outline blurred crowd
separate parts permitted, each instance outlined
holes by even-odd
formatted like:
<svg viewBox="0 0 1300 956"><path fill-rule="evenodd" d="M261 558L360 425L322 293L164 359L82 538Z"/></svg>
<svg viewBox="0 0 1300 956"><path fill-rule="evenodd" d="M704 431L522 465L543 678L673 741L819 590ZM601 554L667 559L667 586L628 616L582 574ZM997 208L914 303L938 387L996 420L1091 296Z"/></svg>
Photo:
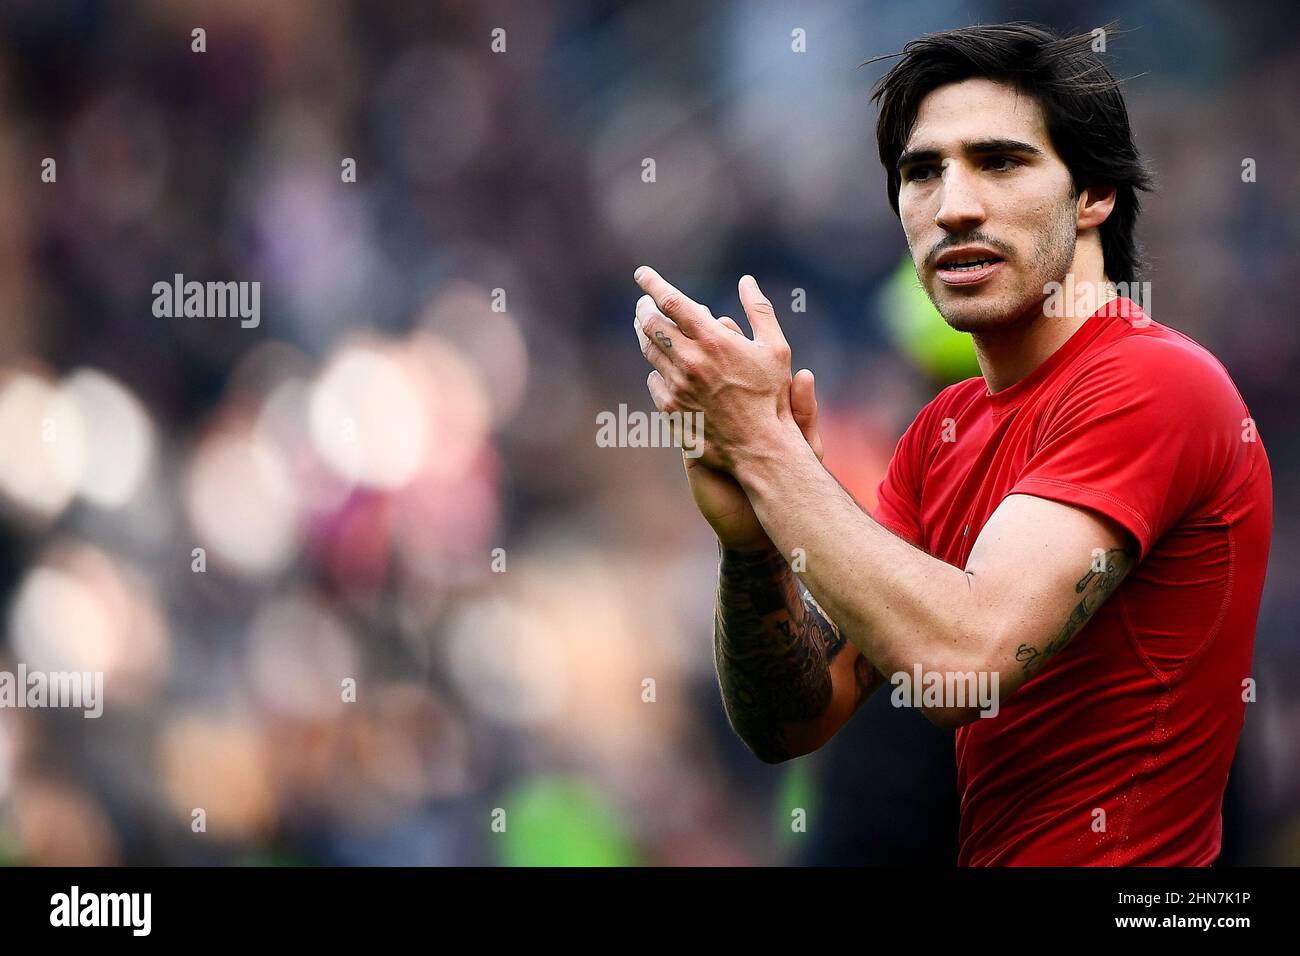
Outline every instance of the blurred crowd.
<svg viewBox="0 0 1300 956"><path fill-rule="evenodd" d="M0 863L766 864L806 859L789 812L825 803L824 753L773 768L756 761L728 729L714 679L710 627L717 554L670 450L596 447L598 411L651 407L633 328L634 266L646 262L720 314L739 315L734 282L750 271L776 304L799 365L816 370L829 466L867 508L899 433L942 384L977 372L972 355L915 305L904 241L875 157L869 89L884 67L858 64L933 29L1023 17L1085 31L1117 17L1129 33L1109 39L1140 144L1159 176L1138 231L1148 250L1152 314L1214 350L1242 389L1274 468L1276 537L1255 650L1257 683L1225 807L1225 863L1300 863L1300 593L1290 578L1300 550L1300 342L1294 289L1300 216L1300 50L1293 33L1228 3L1094 3L1084 23L1073 5L921 2L537 3L263 0L6 0L0 21L0 666L104 672L106 704L98 720L75 711L0 709ZM260 282L261 320L155 316L153 285L186 280Z"/></svg>

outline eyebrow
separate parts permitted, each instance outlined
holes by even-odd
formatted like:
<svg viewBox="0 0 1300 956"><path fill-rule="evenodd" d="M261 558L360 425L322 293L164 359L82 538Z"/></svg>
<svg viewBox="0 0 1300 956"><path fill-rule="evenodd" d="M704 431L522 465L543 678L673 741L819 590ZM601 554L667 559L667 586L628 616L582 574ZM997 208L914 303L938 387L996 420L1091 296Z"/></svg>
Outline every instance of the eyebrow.
<svg viewBox="0 0 1300 956"><path fill-rule="evenodd" d="M1031 144L1011 139L993 139L991 140L967 141L960 143L960 151L965 154L975 156L996 153L1018 153L1035 156L1042 156L1043 150ZM941 151L936 148L927 146L903 151L896 164L896 170L901 171L904 166L925 162L934 162L942 157Z"/></svg>

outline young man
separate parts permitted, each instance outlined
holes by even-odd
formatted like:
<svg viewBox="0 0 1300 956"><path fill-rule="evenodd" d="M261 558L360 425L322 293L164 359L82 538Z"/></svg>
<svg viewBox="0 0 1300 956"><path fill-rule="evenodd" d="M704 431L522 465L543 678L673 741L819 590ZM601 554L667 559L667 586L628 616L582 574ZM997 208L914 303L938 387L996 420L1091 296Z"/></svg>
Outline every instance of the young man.
<svg viewBox="0 0 1300 956"><path fill-rule="evenodd" d="M949 325L971 334L983 375L943 389L901 437L869 517L821 466L812 373L790 374L790 353L771 304L748 275L738 284L753 340L642 266L636 327L652 372L647 385L661 412L704 413L703 455L684 459L695 503L717 533L722 553L715 625L716 660L724 703L734 729L762 760L777 762L821 747L881 683L928 675L989 678L998 700L980 710L969 697L924 697L926 716L957 731L962 864L1206 865L1219 855L1222 796L1249 695L1251 652L1271 532L1271 472L1248 411L1224 368L1210 353L1115 292L1135 281L1137 190L1149 187L1117 85L1084 37L1064 38L1031 26L1012 24L951 30L911 42L877 89L879 151L918 276Z"/></svg>

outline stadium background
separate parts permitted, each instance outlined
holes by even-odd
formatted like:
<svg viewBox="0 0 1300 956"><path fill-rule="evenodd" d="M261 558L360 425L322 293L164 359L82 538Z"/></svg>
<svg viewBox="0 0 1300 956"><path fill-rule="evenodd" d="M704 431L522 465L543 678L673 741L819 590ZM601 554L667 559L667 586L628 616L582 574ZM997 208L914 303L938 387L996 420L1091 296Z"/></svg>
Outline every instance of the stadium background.
<svg viewBox="0 0 1300 956"><path fill-rule="evenodd" d="M1259 698L1250 708L1225 808L1225 863L1300 863L1300 595L1291 578L1299 547L1300 345L1296 304L1300 50L1283 12L1236 2L1103 2L1080 6L989 2L644 3L62 2L4 0L0 27L0 666L104 671L107 705L99 721L68 711L0 710L0 860L10 863L275 863L308 864L941 862L951 851L950 741L915 714L874 705L822 754L774 768L755 761L726 727L713 678L709 625L716 552L670 450L596 448L598 411L651 408L631 326L634 266L647 261L720 314L738 315L735 278L752 271L775 301L798 362L817 371L829 465L867 507L897 435L944 382L976 372L968 349L919 304L875 154L869 89L883 67L858 65L928 30L1021 17L1084 31L1118 18L1127 35L1108 37L1112 69L1125 76L1136 136L1160 178L1141 223L1154 316L1196 337L1224 361L1252 409L1275 470L1276 534L1255 651ZM188 279L261 282L261 321L154 318L151 287L179 272ZM40 181L43 158L57 159L57 182ZM206 29L206 53L191 52L192 28ZM356 159L357 182L340 181L343 158ZM791 830L792 808L807 811L807 833ZM807 53L791 51L793 29L806 31ZM492 53L492 29L505 29L506 52ZM1244 158L1257 161L1257 182L1242 182Z"/></svg>

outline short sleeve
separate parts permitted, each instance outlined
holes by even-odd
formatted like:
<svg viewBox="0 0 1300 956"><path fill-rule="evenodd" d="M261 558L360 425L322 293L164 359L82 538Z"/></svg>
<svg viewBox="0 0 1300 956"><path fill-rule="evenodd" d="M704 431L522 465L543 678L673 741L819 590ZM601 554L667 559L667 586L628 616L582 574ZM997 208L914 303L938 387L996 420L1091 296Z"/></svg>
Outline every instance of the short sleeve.
<svg viewBox="0 0 1300 956"><path fill-rule="evenodd" d="M1026 494L1083 507L1109 517L1133 534L1140 546L1140 558L1211 489L1230 452L1244 408L1227 374L1208 353L1192 347L1144 336L1122 340L1096 360L1046 411L1024 469L1007 494Z"/></svg>

